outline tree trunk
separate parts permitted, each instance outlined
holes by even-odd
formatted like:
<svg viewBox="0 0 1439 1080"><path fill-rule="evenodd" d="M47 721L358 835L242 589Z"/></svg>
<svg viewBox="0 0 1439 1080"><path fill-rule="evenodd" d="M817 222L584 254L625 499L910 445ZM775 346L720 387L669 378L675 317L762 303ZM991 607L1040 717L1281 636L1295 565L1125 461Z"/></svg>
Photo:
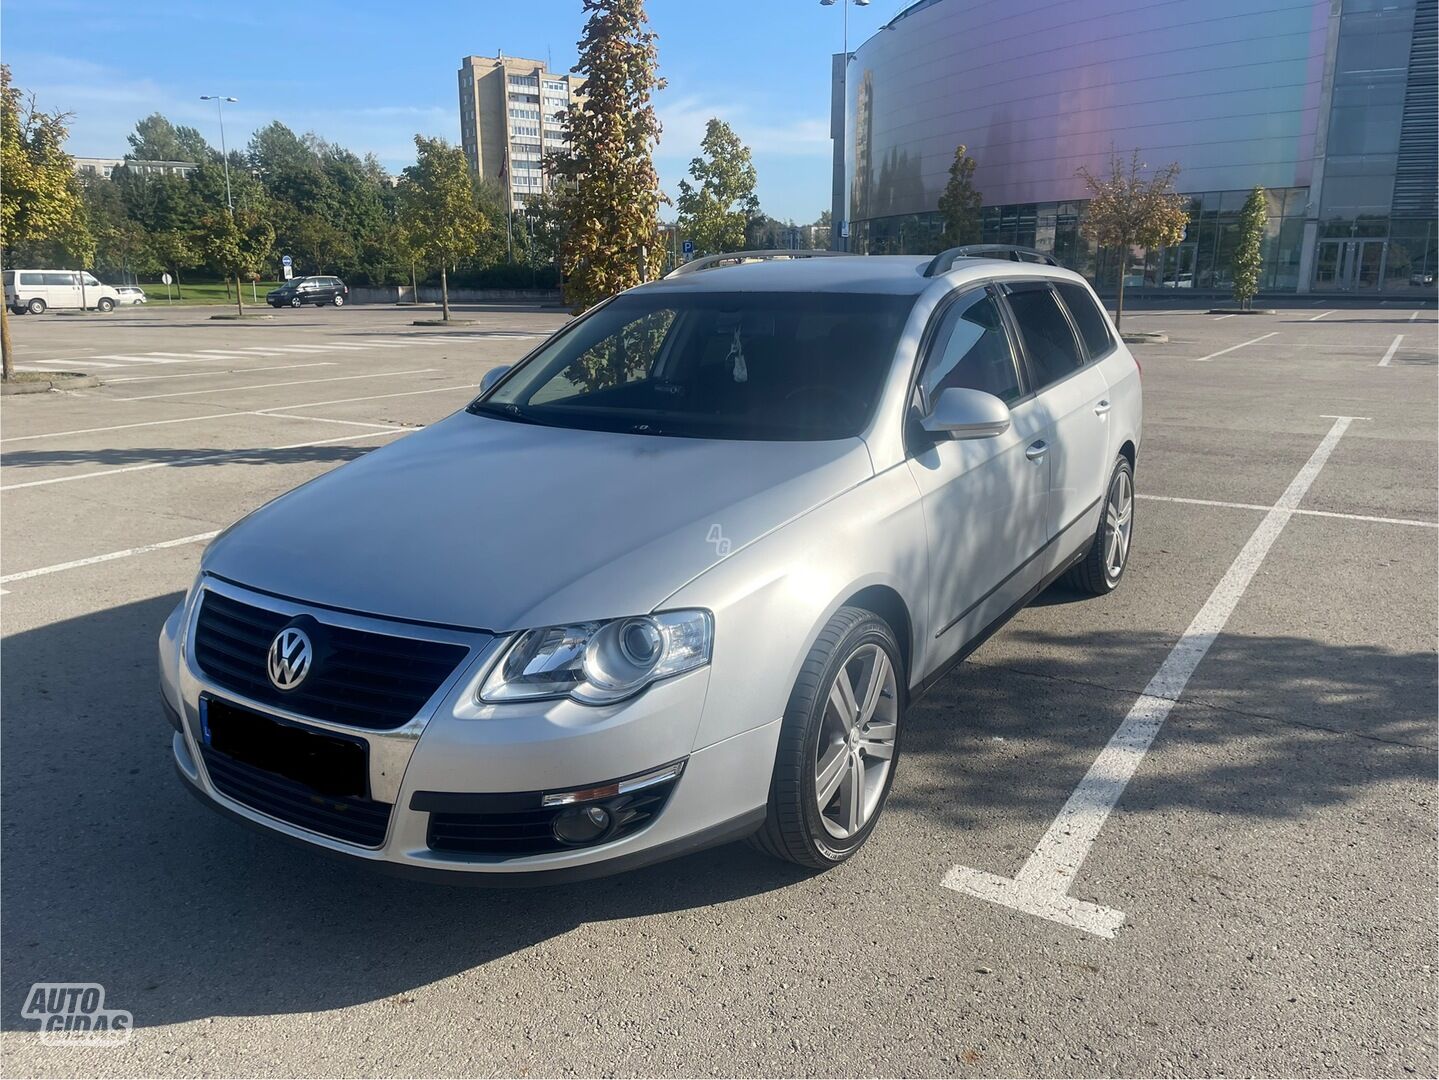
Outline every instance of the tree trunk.
<svg viewBox="0 0 1439 1080"><path fill-rule="evenodd" d="M1115 324L1117 330L1121 327L1122 319L1124 292L1128 248L1127 244L1121 246L1119 267L1118 290L1115 317Z"/></svg>
<svg viewBox="0 0 1439 1080"><path fill-rule="evenodd" d="M450 311L448 299L447 272L447 268L442 261L441 268L442 306L442 315L443 321L448 322L450 319Z"/></svg>
<svg viewBox="0 0 1439 1080"><path fill-rule="evenodd" d="M235 298L237 307L237 311L240 316L243 316L243 297L239 275L237 272L234 277L235 287ZM229 285L227 279L227 292Z"/></svg>
<svg viewBox="0 0 1439 1080"><path fill-rule="evenodd" d="M8 305L0 304L0 378L7 382L13 375L13 348L10 333L9 314Z"/></svg>

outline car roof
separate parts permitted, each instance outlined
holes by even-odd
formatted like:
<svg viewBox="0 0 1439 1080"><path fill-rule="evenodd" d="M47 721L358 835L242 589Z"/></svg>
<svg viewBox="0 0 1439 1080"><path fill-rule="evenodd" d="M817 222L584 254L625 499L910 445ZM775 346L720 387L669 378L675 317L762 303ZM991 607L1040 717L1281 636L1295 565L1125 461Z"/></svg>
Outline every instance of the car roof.
<svg viewBox="0 0 1439 1080"><path fill-rule="evenodd" d="M735 265L726 265L660 280L641 287L646 291L713 291L810 292L815 291L917 295L932 282L922 274L930 258L914 256L855 256L804 259L756 261Z"/></svg>
<svg viewBox="0 0 1439 1080"><path fill-rule="evenodd" d="M657 280L630 291L659 292L840 292L918 296L941 282L944 292L964 283L997 278L1029 277L1083 281L1081 276L1059 267L999 258L969 257L957 259L950 270L932 277L924 275L934 256L858 256L768 260L721 266Z"/></svg>

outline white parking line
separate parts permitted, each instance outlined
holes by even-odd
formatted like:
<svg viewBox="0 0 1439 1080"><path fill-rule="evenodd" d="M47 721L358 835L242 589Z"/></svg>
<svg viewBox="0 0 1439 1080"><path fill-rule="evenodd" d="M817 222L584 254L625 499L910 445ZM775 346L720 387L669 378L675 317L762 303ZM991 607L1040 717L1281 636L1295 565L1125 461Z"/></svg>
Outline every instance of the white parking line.
<svg viewBox="0 0 1439 1080"><path fill-rule="evenodd" d="M1340 416L1276 504L1269 510L1184 633L1014 878L956 865L942 881L944 887L1099 936L1113 938L1124 921L1124 912L1070 896L1072 886L1107 817L1116 805L1188 681L1227 622L1274 543L1354 418Z"/></svg>
<svg viewBox="0 0 1439 1080"><path fill-rule="evenodd" d="M140 401L200 394L209 395L288 386L341 381L348 381L434 372L439 369L409 369L407 370L334 377L322 379L312 379L211 389L195 391L183 391L128 397L118 397L109 399L115 401Z"/></svg>
<svg viewBox="0 0 1439 1080"><path fill-rule="evenodd" d="M1208 361L1247 346L1277 335L1278 332L1271 332L1226 348L1199 358L1195 358L1195 362L1201 362Z"/></svg>
<svg viewBox="0 0 1439 1080"><path fill-rule="evenodd" d="M1403 340L1404 335L1400 334L1395 337L1379 362L1377 366L1391 366L1391 361Z"/></svg>
<svg viewBox="0 0 1439 1080"><path fill-rule="evenodd" d="M1408 319L1411 322L1416 321L1420 313L1417 309L1416 311L1412 312Z"/></svg>
<svg viewBox="0 0 1439 1080"><path fill-rule="evenodd" d="M16 365L17 370L40 372L50 372L68 370L80 365L73 362L67 363L63 361L42 361L34 363L20 364ZM83 360L86 367L107 368L107 369L120 368L126 365L115 363L99 362L83 358L78 358Z"/></svg>
<svg viewBox="0 0 1439 1080"><path fill-rule="evenodd" d="M308 448L344 442L409 433L411 428L383 431L369 431L326 439L277 446L195 454L164 461L132 465L80 474L71 474L43 479L0 486L0 492L30 488L161 468L240 458L262 453Z"/></svg>
<svg viewBox="0 0 1439 1080"><path fill-rule="evenodd" d="M1308 321L1316 321L1325 318L1327 315L1335 313L1333 310L1328 310L1317 314L1309 318Z"/></svg>
<svg viewBox="0 0 1439 1080"><path fill-rule="evenodd" d="M21 436L13 436L0 439L0 444L35 440L201 421L224 418L269 415L276 410L291 411L302 408L395 398L461 390L474 391L474 387L470 383L419 390L272 406L265 409L221 412L189 417L173 418L82 429L74 429ZM290 417L297 419L313 419L309 417Z"/></svg>
<svg viewBox="0 0 1439 1080"><path fill-rule="evenodd" d="M1439 522L1416 519L1396 518L1297 508L1292 511L1295 515L1319 517L1352 521L1439 529ZM1137 498L1144 500L1190 505L1259 511L1269 511L1273 507L1263 504L1247 503L1145 494L1137 494Z"/></svg>
<svg viewBox="0 0 1439 1080"><path fill-rule="evenodd" d="M0 584L4 584L97 564L164 549L188 545L213 539L222 529L141 546L25 571L0 576Z"/></svg>
<svg viewBox="0 0 1439 1080"><path fill-rule="evenodd" d="M324 366L337 366L335 361L319 361L311 363L272 365L239 369L229 368L171 374L146 376L130 376L105 379L106 385L113 385L136 382L181 379L232 374L249 374L253 372L280 370L291 370Z"/></svg>
<svg viewBox="0 0 1439 1080"><path fill-rule="evenodd" d="M1236 317L1236 315L1232 313L1228 314L1222 315L1216 317L1213 321L1222 321L1229 318Z"/></svg>

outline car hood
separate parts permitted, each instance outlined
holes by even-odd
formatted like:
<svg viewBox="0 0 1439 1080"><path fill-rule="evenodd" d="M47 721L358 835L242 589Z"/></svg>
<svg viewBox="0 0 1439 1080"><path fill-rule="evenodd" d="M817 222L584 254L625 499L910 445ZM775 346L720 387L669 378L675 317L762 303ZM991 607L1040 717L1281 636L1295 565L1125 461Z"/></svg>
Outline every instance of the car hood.
<svg viewBox="0 0 1439 1080"><path fill-rule="evenodd" d="M205 554L204 570L249 587L302 601L382 616L498 631L647 612L725 556L873 475L868 452L861 439L814 442L716 441L571 430L485 418L463 412L342 466L267 504L224 533Z"/></svg>

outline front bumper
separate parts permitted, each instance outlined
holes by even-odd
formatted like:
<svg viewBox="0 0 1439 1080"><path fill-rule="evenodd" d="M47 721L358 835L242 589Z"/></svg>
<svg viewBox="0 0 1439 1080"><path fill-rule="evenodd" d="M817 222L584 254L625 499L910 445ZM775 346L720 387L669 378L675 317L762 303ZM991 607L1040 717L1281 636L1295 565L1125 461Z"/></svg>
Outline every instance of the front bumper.
<svg viewBox="0 0 1439 1080"><path fill-rule="evenodd" d="M175 765L193 794L236 819L312 847L401 873L481 884L539 884L600 876L731 840L754 830L763 820L779 727L778 719L709 745L697 745L711 672L704 668L655 685L634 699L599 710L568 701L489 706L477 705L474 691L506 643L486 635L471 635L472 652L411 721L398 729L376 731L320 721L249 699L213 682L193 659L193 633L201 596L207 588L291 615L302 611L338 625L396 632L395 624L264 598L224 582L204 578L188 602L168 619L160 640L162 694L167 710L180 720L171 742ZM200 704L202 697L224 701L294 724L364 742L368 750L370 798L391 806L381 843L365 846L294 824L222 790L207 763ZM437 796L469 797L566 791L593 786L679 761L685 765L659 810L636 830L593 845L515 856L436 849L431 819Z"/></svg>

